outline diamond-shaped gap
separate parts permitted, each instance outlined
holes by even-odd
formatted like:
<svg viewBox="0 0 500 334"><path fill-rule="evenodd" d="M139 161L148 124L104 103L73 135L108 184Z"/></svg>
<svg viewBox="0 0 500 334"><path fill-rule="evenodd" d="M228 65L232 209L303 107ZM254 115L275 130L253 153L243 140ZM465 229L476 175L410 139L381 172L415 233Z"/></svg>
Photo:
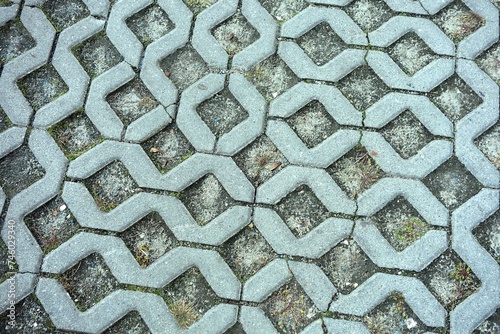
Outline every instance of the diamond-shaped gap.
<svg viewBox="0 0 500 334"><path fill-rule="evenodd" d="M59 280L62 285L69 294L76 306L82 313L119 288L119 284L106 264L102 256L97 253L93 253L83 259L61 275L60 274Z"/></svg>
<svg viewBox="0 0 500 334"><path fill-rule="evenodd" d="M210 129L214 135L218 138L232 130L237 125L249 117L248 113L241 105L232 94L227 87L209 99L202 102L196 109L196 110L204 122Z"/></svg>
<svg viewBox="0 0 500 334"><path fill-rule="evenodd" d="M362 193L373 185L376 181L385 176L385 174L370 156L364 147L355 147L327 168L326 170L340 187L350 198L355 199Z"/></svg>
<svg viewBox="0 0 500 334"><path fill-rule="evenodd" d="M22 54L30 49L35 46L36 43L27 30L23 25L20 20L17 18L0 27L0 65L8 62L14 58Z"/></svg>
<svg viewBox="0 0 500 334"><path fill-rule="evenodd" d="M348 47L344 42L333 30L327 22L322 22L306 33L298 38L296 42L317 65L322 66L338 55Z"/></svg>
<svg viewBox="0 0 500 334"><path fill-rule="evenodd" d="M131 311L124 316L103 332L103 334L120 334L124 333L131 334L149 334L152 332L148 328L146 324L140 315L138 311Z"/></svg>
<svg viewBox="0 0 500 334"><path fill-rule="evenodd" d="M166 297L169 309L172 314L181 328L187 328L202 317L209 309L222 302L221 298L217 296L201 273L196 267L189 269L164 288L164 292Z"/></svg>
<svg viewBox="0 0 500 334"><path fill-rule="evenodd" d="M27 75L18 81L18 85L24 95L31 105L34 110L38 110L43 106L54 100L68 91L68 87L54 67L49 64L47 64L42 67Z"/></svg>
<svg viewBox="0 0 500 334"><path fill-rule="evenodd" d="M45 175L45 171L29 148L25 144L0 160L0 186L3 190L8 198L10 199L40 179Z"/></svg>
<svg viewBox="0 0 500 334"><path fill-rule="evenodd" d="M473 234L478 241L500 265L500 210L497 210L496 212L483 222L478 225L473 231Z"/></svg>
<svg viewBox="0 0 500 334"><path fill-rule="evenodd" d="M359 0L351 2L348 6L343 7L343 9L358 25L365 32L374 30L390 19L390 18L396 14L388 7L386 3L380 0Z"/></svg>
<svg viewBox="0 0 500 334"><path fill-rule="evenodd" d="M283 154L281 153L267 136L262 135L242 150L236 154L233 158L238 166L252 183L257 186L265 182L289 164Z"/></svg>
<svg viewBox="0 0 500 334"><path fill-rule="evenodd" d="M244 229L223 244L225 245L220 248L220 252L225 261L230 267L241 282L245 282L249 278L255 274L267 264L278 257L272 248L267 242L260 232L254 227L252 222L248 227Z"/></svg>
<svg viewBox="0 0 500 334"><path fill-rule="evenodd" d="M498 42L481 54L476 60L480 68L485 72L500 86L500 42Z"/></svg>
<svg viewBox="0 0 500 334"><path fill-rule="evenodd" d="M83 110L79 110L67 118L56 124L48 129L49 133L53 138L69 160L73 160L93 147L102 142L103 138Z"/></svg>
<svg viewBox="0 0 500 334"><path fill-rule="evenodd" d="M157 168L163 173L167 172L190 157L195 151L192 146L174 122L160 132L143 143L141 145Z"/></svg>
<svg viewBox="0 0 500 334"><path fill-rule="evenodd" d="M142 267L146 267L151 264L166 253L176 247L178 243L174 235L168 228L162 217L157 213L155 212L148 215L140 220L120 234L119 236L131 251L137 261Z"/></svg>
<svg viewBox="0 0 500 334"><path fill-rule="evenodd" d="M24 221L31 232L44 252L47 253L56 248L76 234L80 227L78 223L62 199L58 196L25 217Z"/></svg>
<svg viewBox="0 0 500 334"><path fill-rule="evenodd" d="M233 56L254 42L259 38L259 34L255 29L242 14L239 10L236 13L212 30L212 34L218 42L226 51L230 57Z"/></svg>
<svg viewBox="0 0 500 334"><path fill-rule="evenodd" d="M243 328L243 327L240 322L237 322L230 328L223 333L226 334L246 334L246 332Z"/></svg>
<svg viewBox="0 0 500 334"><path fill-rule="evenodd" d="M412 32L406 34L397 41L391 45L387 51L390 56L398 65L402 69L409 75L412 76L417 72L426 66L434 60L439 58L425 43L418 35Z"/></svg>
<svg viewBox="0 0 500 334"><path fill-rule="evenodd" d="M6 130L11 127L12 124L10 120L6 114L0 106L0 133Z"/></svg>
<svg viewBox="0 0 500 334"><path fill-rule="evenodd" d="M91 78L95 78L124 60L121 55L106 35L105 31L101 31L83 42L74 48L73 47L73 52Z"/></svg>
<svg viewBox="0 0 500 334"><path fill-rule="evenodd" d="M385 139L396 151L402 158L407 159L415 155L426 145L433 140L433 136L419 120L415 117L411 111L406 110L381 129L380 133Z"/></svg>
<svg viewBox="0 0 500 334"><path fill-rule="evenodd" d="M470 198L479 192L482 188L482 186L479 182L465 167L455 156L453 156L422 180L432 193L450 210L454 210L464 203Z"/></svg>
<svg viewBox="0 0 500 334"><path fill-rule="evenodd" d="M280 57L276 53L255 66L245 73L245 75L265 98L269 102L299 82L299 79Z"/></svg>
<svg viewBox="0 0 500 334"><path fill-rule="evenodd" d="M296 15L308 6L310 4L305 0L283 0L279 1L271 0L260 0L261 5L277 20L280 25L282 24Z"/></svg>
<svg viewBox="0 0 500 334"><path fill-rule="evenodd" d="M317 318L320 312L297 281L294 278L281 287L263 302L260 306L274 325L274 326L279 333L298 333Z"/></svg>
<svg viewBox="0 0 500 334"><path fill-rule="evenodd" d="M495 312L478 327L477 329L472 332L472 334L496 334L500 333L500 308L497 308Z"/></svg>
<svg viewBox="0 0 500 334"><path fill-rule="evenodd" d="M286 121L308 148L313 148L325 140L335 132L340 129L340 126L328 112L322 104L319 101L315 100L310 102L290 117L286 119Z"/></svg>
<svg viewBox="0 0 500 334"><path fill-rule="evenodd" d="M0 315L0 328L2 329L2 333L9 334L36 333L55 333L55 327L48 314L44 309L35 294L30 294L15 305L15 327L10 326L12 325L11 318L8 317L10 310L6 311Z"/></svg>
<svg viewBox="0 0 500 334"><path fill-rule="evenodd" d="M312 190L306 185L301 185L282 199L280 201L275 207L276 211L287 225L296 237L301 237L305 235L328 218L331 216L328 210L324 205L316 196Z"/></svg>
<svg viewBox="0 0 500 334"><path fill-rule="evenodd" d="M96 203L100 209L107 212L113 209L130 197L141 190L130 175L124 164L120 161L114 161L106 166L83 182L92 195Z"/></svg>
<svg viewBox="0 0 500 334"><path fill-rule="evenodd" d="M208 174L203 177L181 192L180 197L182 201L197 223L201 226L208 224L212 220L228 209L236 203L230 196L221 184L213 174Z"/></svg>
<svg viewBox="0 0 500 334"><path fill-rule="evenodd" d="M202 12L204 10L209 7L213 4L217 2L217 0L183 0L183 1L193 13L195 16Z"/></svg>
<svg viewBox="0 0 500 334"><path fill-rule="evenodd" d="M193 48L191 44L187 44L183 47L178 49L173 53L161 60L160 67L164 72L167 77L169 77L177 88L182 91L209 73L209 70L207 65L197 51Z"/></svg>
<svg viewBox="0 0 500 334"><path fill-rule="evenodd" d="M368 65L364 65L355 69L355 70L339 81L338 87L342 92L354 106L354 107L360 111L365 110L389 92L389 88L385 84Z"/></svg>
<svg viewBox="0 0 500 334"><path fill-rule="evenodd" d="M483 100L470 86L457 75L455 74L432 91L428 96L450 120L455 123L457 122L470 112L482 104Z"/></svg>
<svg viewBox="0 0 500 334"><path fill-rule="evenodd" d="M315 261L342 295L343 294L348 294L374 274L377 270L376 266L363 251L355 241L351 239L346 239L333 248L317 260Z"/></svg>
<svg viewBox="0 0 500 334"><path fill-rule="evenodd" d="M466 263L462 261L458 255L453 250L448 250L435 260L423 271L419 273L419 278L437 298L448 311L452 310L459 304L469 296L479 289L481 283L477 277Z"/></svg>
<svg viewBox="0 0 500 334"><path fill-rule="evenodd" d="M500 169L500 121L484 133L474 140L474 143L481 151L492 163L497 169Z"/></svg>
<svg viewBox="0 0 500 334"><path fill-rule="evenodd" d="M430 230L429 226L414 208L404 197L399 196L394 199L381 210L370 218L376 225L379 230L386 240L398 251L403 251L406 247L410 246L416 241L420 239L426 232Z"/></svg>
<svg viewBox="0 0 500 334"><path fill-rule="evenodd" d="M90 15L90 13L87 7L82 0L53 0L49 1L45 1L42 6L42 9L56 29L59 32L63 30L84 18Z"/></svg>
<svg viewBox="0 0 500 334"><path fill-rule="evenodd" d="M127 25L144 45L146 46L163 36L174 28L174 24L169 19L164 10L156 4L153 4L138 12L126 20Z"/></svg>
<svg viewBox="0 0 500 334"><path fill-rule="evenodd" d="M422 333L426 332L426 327L415 314L411 308L407 304L402 294L398 292L392 292L387 299L363 317L363 322L371 333Z"/></svg>
<svg viewBox="0 0 500 334"><path fill-rule="evenodd" d="M159 104L143 83L139 77L136 78L122 86L107 96L106 100L122 121L127 126L131 123L155 108L159 105Z"/></svg>
<svg viewBox="0 0 500 334"><path fill-rule="evenodd" d="M458 43L468 36L472 34L484 25L485 21L482 17L475 13L462 1L456 1L443 9L437 14L432 19L434 22L453 42Z"/></svg>

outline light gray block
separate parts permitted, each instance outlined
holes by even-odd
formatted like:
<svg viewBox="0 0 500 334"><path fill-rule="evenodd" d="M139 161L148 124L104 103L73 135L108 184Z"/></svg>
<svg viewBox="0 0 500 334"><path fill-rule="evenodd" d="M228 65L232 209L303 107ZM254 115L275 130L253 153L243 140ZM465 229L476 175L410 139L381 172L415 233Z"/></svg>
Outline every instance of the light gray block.
<svg viewBox="0 0 500 334"><path fill-rule="evenodd" d="M303 289L319 310L324 312L328 310L329 305L333 297L337 292L337 290L319 267L314 264L293 261L289 261L288 265L294 276L301 285Z"/></svg>
<svg viewBox="0 0 500 334"><path fill-rule="evenodd" d="M359 316L363 316L368 313L378 305L388 298L391 292L396 291L402 293L406 302L424 324L431 327L441 327L445 326L446 318L446 311L429 291L421 281L413 277L391 275L383 273L376 273L348 295L340 295L338 299L332 302L330 311L337 312Z"/></svg>
<svg viewBox="0 0 500 334"><path fill-rule="evenodd" d="M298 187L304 184L310 187L314 193L330 212L337 212L349 214L353 214L356 207L354 201L347 197L326 171L319 169L296 166L288 166L269 180L257 188L256 203L275 204Z"/></svg>
<svg viewBox="0 0 500 334"><path fill-rule="evenodd" d="M477 147L473 141L499 120L499 87L492 81L490 77L480 70L473 61L463 60L458 60L457 74L482 98L483 103L460 120L456 125L456 133L455 148L457 157L466 167L484 186L489 187L498 188L500 184L500 173L490 161Z"/></svg>
<svg viewBox="0 0 500 334"><path fill-rule="evenodd" d="M357 214L361 216L369 216L373 215L380 210L398 196L403 196L417 211L424 219L427 223L437 226L448 226L448 220L449 214L447 209L439 202L425 185L420 181L407 179L389 178L383 178L376 183L362 194L358 199L358 209Z"/></svg>
<svg viewBox="0 0 500 334"><path fill-rule="evenodd" d="M485 24L472 34L463 39L458 45L457 50L457 57L473 60L482 52L494 44L499 38L499 32L500 28L499 19L499 14L498 10L492 2L487 0L464 0L464 3L476 14L484 20Z"/></svg>
<svg viewBox="0 0 500 334"><path fill-rule="evenodd" d="M37 110L33 124L35 127L46 128L54 124L67 117L82 107L84 103L90 79L86 72L72 53L72 48L100 31L104 28L105 21L99 20L92 17L87 17L66 29L60 34L56 48L53 56L52 63L55 68L68 87L68 92Z"/></svg>
<svg viewBox="0 0 500 334"><path fill-rule="evenodd" d="M388 47L406 34L412 32L418 35L422 40L432 51L438 55L455 56L455 46L451 40L430 20L423 18L404 16L394 16L376 30L368 34L370 45L380 47Z"/></svg>
<svg viewBox="0 0 500 334"><path fill-rule="evenodd" d="M272 323L266 316L263 310L257 307L241 306L240 315L240 322L246 334L277 334L279 333L274 327Z"/></svg>
<svg viewBox="0 0 500 334"><path fill-rule="evenodd" d="M263 208L255 208L253 220L255 225L269 243L276 253L311 258L319 258L341 241L349 236L352 230L353 223L351 220L336 218L329 218L320 223L319 225L302 237L298 238L291 232L289 228L276 212L271 209Z"/></svg>
<svg viewBox="0 0 500 334"><path fill-rule="evenodd" d="M291 116L312 101L318 101L324 106L326 110L335 121L341 125L349 125L362 126L362 114L358 112L336 87L325 85L312 84L300 82L272 101L269 108L269 116L287 118Z"/></svg>
<svg viewBox="0 0 500 334"><path fill-rule="evenodd" d="M11 301L17 304L34 291L37 280L37 275L30 273L16 273L16 274L7 279L0 284L0 312L4 313L10 305ZM11 293L16 296L12 299L10 297ZM14 287L14 290L11 288Z"/></svg>
<svg viewBox="0 0 500 334"><path fill-rule="evenodd" d="M236 13L238 4L238 0L219 0L199 14L196 19L191 42L193 46L210 68L211 67L224 70L227 68L229 57L224 48L220 45L211 32L212 29Z"/></svg>
<svg viewBox="0 0 500 334"><path fill-rule="evenodd" d="M377 266L387 268L396 268L404 270L416 271L420 271L425 268L448 248L448 240L446 231L439 231L433 230L429 231L411 245L399 252L395 250L371 221L365 219L363 220L357 220L353 235L354 239Z"/></svg>
<svg viewBox="0 0 500 334"><path fill-rule="evenodd" d="M363 136L360 143L366 148L370 155L381 168L384 171L392 176L420 179L423 178L438 167L452 156L453 152L453 142L446 140L433 140L418 151L418 153L407 159L403 159L391 146L380 133L367 131L363 131Z"/></svg>
<svg viewBox="0 0 500 334"><path fill-rule="evenodd" d="M168 227L178 240L213 245L220 245L250 223L251 208L243 206L234 206L228 209L202 227L198 224L179 199L170 196L142 193L134 195L109 212L102 212L96 204L85 186L79 183L66 182L63 191L62 197L77 220L80 226L97 229L118 232L122 232L152 212L158 212Z"/></svg>
<svg viewBox="0 0 500 334"><path fill-rule="evenodd" d="M0 26L4 25L8 22L12 20L16 17L19 7L19 3L14 3L9 6L4 7L0 7Z"/></svg>
<svg viewBox="0 0 500 334"><path fill-rule="evenodd" d="M144 141L158 132L173 121L169 114L164 107L160 105L138 119L133 122L128 126L124 136L124 140L132 142L136 142L138 143ZM170 106L171 114L175 112L171 110L175 110L175 106Z"/></svg>
<svg viewBox="0 0 500 334"><path fill-rule="evenodd" d="M20 147L23 143L26 132L26 128L16 127L12 127L0 133L0 157L4 157L11 152Z"/></svg>
<svg viewBox="0 0 500 334"><path fill-rule="evenodd" d="M143 268L139 265L130 251L122 240L117 237L82 232L74 236L62 245L45 256L42 267L42 271L58 274L65 272L78 262L93 253L100 253L115 278L121 283L159 288L163 287L168 284L191 267L197 267L203 275L218 297L238 300L240 295L240 283L227 265L216 251L182 247L176 247L159 258L147 267Z"/></svg>
<svg viewBox="0 0 500 334"><path fill-rule="evenodd" d="M80 312L76 307L68 294L57 280L49 278L41 278L36 289L36 294L46 311L51 315L51 319L57 328L70 331L79 331L89 333L100 333L131 311L137 311L152 333L170 333L193 334L202 332L213 334L224 332L236 322L238 310L236 305L220 304L212 308L199 320L185 331L180 328L165 302L160 296L154 294L127 290L116 290L85 312Z"/></svg>
<svg viewBox="0 0 500 334"><path fill-rule="evenodd" d="M135 73L129 64L125 62L121 62L105 72L94 80L90 86L88 97L85 107L85 112L94 125L102 135L110 139L121 140L124 125L106 100L107 95L116 90L134 78Z"/></svg>
<svg viewBox="0 0 500 334"><path fill-rule="evenodd" d="M266 134L273 142L277 147L285 156L290 163L298 165L304 165L314 167L326 168L345 154L358 144L361 135L359 131L354 130L340 129L319 144L312 148L307 147L298 136L285 121L275 120L269 120L267 124Z"/></svg>
<svg viewBox="0 0 500 334"><path fill-rule="evenodd" d="M212 73L202 78L185 90L182 94L176 119L179 128L196 150L200 152L212 153L214 149L216 141L216 137L211 131L207 124L202 120L201 116L197 113L196 108L204 101L209 99L224 88L225 75Z"/></svg>
<svg viewBox="0 0 500 334"><path fill-rule="evenodd" d="M312 79L330 81L337 81L359 66L363 64L366 51L350 49L345 50L324 65L320 66L316 65L295 42L288 41L284 41L279 44L278 53L281 57L298 77L302 79ZM322 22L328 23L335 33L347 44L360 45L365 46L369 44L365 34L361 30L347 14L340 9L319 7L308 7L295 16L284 24L281 29L281 36L288 38L298 38Z"/></svg>
<svg viewBox="0 0 500 334"><path fill-rule="evenodd" d="M481 282L480 289L460 303L450 314L450 333L454 334L463 333L470 333L500 307L500 268L497 262L478 242L472 233L475 228L499 209L500 197L498 190L490 189L483 189L454 212L452 216L452 247L471 269Z"/></svg>
<svg viewBox="0 0 500 334"><path fill-rule="evenodd" d="M386 95L366 110L366 116L364 120L364 126L380 129L398 116L403 112L409 110L425 127L430 133L436 136L453 137L453 124L427 97L419 95L414 95L392 92Z"/></svg>
<svg viewBox="0 0 500 334"><path fill-rule="evenodd" d="M197 153L192 156L166 174L161 174L156 168L142 148L137 144L124 143L111 141L105 141L71 162L66 176L77 179L86 179L107 165L116 160L122 161L132 177L140 187L180 192L210 172L216 176L231 197L238 201L253 202L254 188L231 158L227 157Z"/></svg>
<svg viewBox="0 0 500 334"><path fill-rule="evenodd" d="M248 70L254 65L265 59L274 53L276 49L278 26L271 15L262 7L258 0L242 0L242 13L248 21L257 31L259 35L259 39L234 56L232 61L232 65L235 69Z"/></svg>
<svg viewBox="0 0 500 334"><path fill-rule="evenodd" d="M236 73L230 75L229 85L229 89L232 94L240 104L247 112L249 116L230 131L219 138L215 146L215 153L231 156L249 144L261 134L263 133L265 125L266 109L266 101L253 85L241 74Z"/></svg>
<svg viewBox="0 0 500 334"><path fill-rule="evenodd" d="M247 280L244 285L241 300L246 301L255 302L259 303L263 301L282 286L292 279L292 274L287 265L286 260L280 259L275 259L257 272L257 273Z"/></svg>
<svg viewBox="0 0 500 334"><path fill-rule="evenodd" d="M159 64L161 60L174 52L188 42L193 15L182 0L159 0L158 5L165 11L175 27L174 29L149 45L145 50L143 62L140 74L141 79L152 94L165 108L177 102L178 90L169 78L164 73Z"/></svg>
<svg viewBox="0 0 500 334"><path fill-rule="evenodd" d="M153 0L123 0L117 2L113 7L110 13L106 30L106 33L112 43L124 58L126 62L135 67L138 67L140 62L143 50L143 46L137 37L127 25L126 19L145 8L153 2Z"/></svg>
<svg viewBox="0 0 500 334"><path fill-rule="evenodd" d="M440 84L453 74L455 70L455 60L440 58L433 61L420 70L412 76L408 76L385 52L379 51L375 51L369 50L366 59L368 64L386 85L394 89L399 89L423 92L429 92Z"/></svg>
<svg viewBox="0 0 500 334"><path fill-rule="evenodd" d="M67 160L57 145L49 134L43 130L33 129L28 140L28 145L36 159L45 170L45 175L39 180L17 194L10 200L10 204L4 221L14 221L16 234L16 255L15 257L19 272L24 272L35 273L39 272L43 254L37 242L24 222L24 217L29 213L36 209L57 195L63 180L65 171L67 166ZM3 241L7 244L8 236L8 225L4 224L1 232Z"/></svg>
<svg viewBox="0 0 500 334"><path fill-rule="evenodd" d="M20 78L37 69L47 62L52 50L52 46L56 32L41 10L37 8L24 7L21 16L21 22L35 41L36 46L28 51L5 64L0 77L0 105L14 125L23 126L28 126L33 113L33 109L18 87L16 83Z"/></svg>

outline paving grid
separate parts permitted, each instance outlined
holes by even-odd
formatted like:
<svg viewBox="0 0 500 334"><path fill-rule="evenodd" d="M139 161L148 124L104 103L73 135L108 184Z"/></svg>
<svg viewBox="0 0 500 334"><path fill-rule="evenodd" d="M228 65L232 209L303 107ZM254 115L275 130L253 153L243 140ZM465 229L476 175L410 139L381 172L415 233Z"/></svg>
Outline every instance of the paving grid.
<svg viewBox="0 0 500 334"><path fill-rule="evenodd" d="M0 2L0 220L2 225L0 303L1 333L422 333L500 333L500 241L499 4L497 0L295 0L279 2L264 0L12 0ZM79 270L95 278L89 283L76 280ZM16 316L16 324L9 323L11 313Z"/></svg>

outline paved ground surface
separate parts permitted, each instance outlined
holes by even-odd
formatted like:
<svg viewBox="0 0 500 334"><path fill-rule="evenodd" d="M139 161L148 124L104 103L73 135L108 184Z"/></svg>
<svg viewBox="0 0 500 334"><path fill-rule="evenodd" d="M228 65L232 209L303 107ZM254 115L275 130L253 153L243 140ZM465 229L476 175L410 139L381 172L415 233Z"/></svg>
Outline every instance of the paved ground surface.
<svg viewBox="0 0 500 334"><path fill-rule="evenodd" d="M500 333L500 228L499 193L500 144L499 103L500 60L498 0L169 0L0 0L0 222L2 227L0 277L0 333L382 333Z"/></svg>

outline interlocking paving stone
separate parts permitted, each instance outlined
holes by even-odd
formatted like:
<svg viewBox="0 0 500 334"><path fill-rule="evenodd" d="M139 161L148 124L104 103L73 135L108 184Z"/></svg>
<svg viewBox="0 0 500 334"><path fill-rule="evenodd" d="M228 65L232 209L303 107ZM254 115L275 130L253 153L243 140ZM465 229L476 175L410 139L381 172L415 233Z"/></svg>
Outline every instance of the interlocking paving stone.
<svg viewBox="0 0 500 334"><path fill-rule="evenodd" d="M40 9L27 7L23 9L21 16L21 21L36 42L36 46L25 53L17 57L5 65L0 76L0 105L4 110L14 124L21 126L28 126L33 112L32 108L16 84L16 81L45 64L50 56L52 45L56 32L48 20Z"/></svg>
<svg viewBox="0 0 500 334"><path fill-rule="evenodd" d="M296 0L276 5L257 0L154 0L79 0L77 15L70 8L73 2L59 1L56 21L46 0L0 1L0 30L2 45L15 55L0 65L0 147L0 165L3 179L11 180L0 187L0 221L3 253L11 255L0 276L0 321L8 323L9 306L36 297L52 322L42 330L99 333L138 323L152 333L371 333L373 317L393 332L438 333L462 334L476 332L486 320L500 327L494 315L500 307L500 267L481 239L499 240L498 229L486 229L478 238L472 230L491 221L499 209L500 173L497 162L482 153L494 151L500 138L478 144L478 139L499 124L499 88L489 68L485 73L475 62L499 41L499 6L488 0L385 0L381 3L350 0ZM94 254L103 258L108 274L117 282L114 290L82 312L68 282L61 278ZM335 265L325 266L327 252L352 242L367 255L369 279L352 277L348 291L330 279L336 275ZM459 295L455 306L441 304L430 269L450 252L461 262L450 269L458 284L478 281L477 290ZM30 214L44 210L47 217L70 214L76 231L66 238L57 227L52 231L58 242L45 253L28 227ZM44 106L31 106L25 81L47 67L53 67L69 90L65 93L43 96ZM61 131L78 131L70 123L75 114L87 116L96 128L78 127L80 138L99 131L94 146L66 157L59 147ZM153 103L126 118L115 102L116 94L139 81ZM152 6L164 12L169 24L149 42L138 30L137 14ZM120 57L92 78L86 71L89 40L97 47L104 43ZM100 205L101 171L119 163L124 171L106 180L116 192L129 194L110 208ZM379 219L387 206L398 208L402 197L427 226L422 235L395 215ZM12 167L13 156L31 154L28 167L42 169L39 179L19 181ZM231 256L242 230L261 237L266 249L245 247L246 256ZM203 312L187 302L180 309L167 289L181 289L188 299L217 297ZM395 324L383 314L395 292L411 312L394 309L403 322ZM171 283L195 268L207 285L187 285L184 290ZM406 66L421 54L407 44L411 35L433 56L409 70ZM14 23L22 25L33 44L22 43L8 34L7 27ZM338 36L339 53L331 59L318 59L332 35ZM258 258L259 270L237 278L235 265ZM143 227L150 214L155 214L163 232L153 239ZM251 40L241 37L242 24L227 24L242 19L255 32ZM360 264L359 253L342 252L337 261ZM344 192L344 184L361 184L365 190L356 197ZM38 324L23 322L19 329L5 329L6 333L43 329ZM223 111L224 103L204 103L229 93L234 99ZM106 54L93 53L92 66L106 61ZM217 133L228 114L234 121L230 128ZM209 219L199 221L195 208L210 211ZM376 6L378 17L354 8ZM149 139L168 132L166 145ZM405 239L406 248L394 248L393 238ZM441 170L456 163L462 174ZM243 45L238 53L224 48L227 44ZM142 242L138 249L126 248L131 239ZM263 137L269 142L247 157ZM196 65L184 51L200 54ZM12 181L20 184L18 194L10 192ZM403 226L395 233L380 224ZM291 214L302 231L288 225ZM156 153L164 158L162 163L150 160ZM37 81L42 92L51 82ZM331 172L342 163L342 176ZM459 204L457 186L466 196ZM204 68L194 76L189 66ZM44 205L62 199L55 209ZM194 316L193 320L187 325L181 318ZM466 14L448 17L459 9ZM277 313L292 313L276 320ZM276 314L270 308L283 306ZM186 71L187 81L178 80ZM269 64L283 64L275 70Z"/></svg>
<svg viewBox="0 0 500 334"><path fill-rule="evenodd" d="M44 128L48 127L67 117L83 106L87 89L90 79L88 75L82 67L71 51L73 47L95 34L104 27L105 22L92 17L88 17L66 29L59 35L58 42L52 58L52 63L67 85L69 89L67 93L41 108L37 111L32 126Z"/></svg>

